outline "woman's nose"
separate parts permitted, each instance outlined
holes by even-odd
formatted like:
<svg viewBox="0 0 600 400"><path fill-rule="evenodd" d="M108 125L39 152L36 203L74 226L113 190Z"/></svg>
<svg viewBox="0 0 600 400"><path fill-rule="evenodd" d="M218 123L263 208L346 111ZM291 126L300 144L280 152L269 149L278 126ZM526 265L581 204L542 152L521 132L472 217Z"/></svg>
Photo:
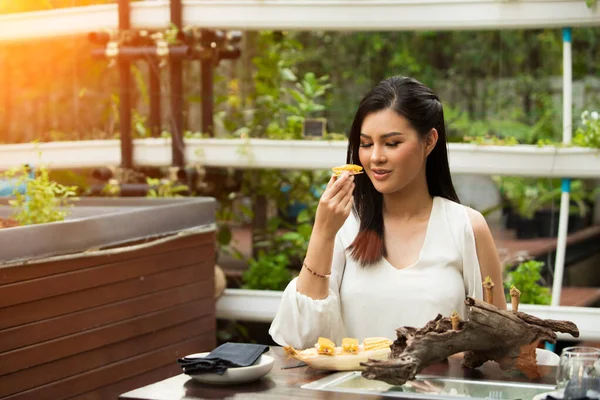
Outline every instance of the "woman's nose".
<svg viewBox="0 0 600 400"><path fill-rule="evenodd" d="M380 146L373 146L373 151L371 157L371 161L376 164L382 163L386 161L386 159L383 150Z"/></svg>

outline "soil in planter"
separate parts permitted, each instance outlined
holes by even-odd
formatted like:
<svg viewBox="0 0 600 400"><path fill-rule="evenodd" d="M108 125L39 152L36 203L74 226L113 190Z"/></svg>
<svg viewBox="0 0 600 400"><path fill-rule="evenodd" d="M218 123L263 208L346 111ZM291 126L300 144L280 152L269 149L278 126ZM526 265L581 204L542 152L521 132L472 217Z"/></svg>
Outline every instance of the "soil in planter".
<svg viewBox="0 0 600 400"><path fill-rule="evenodd" d="M4 228L8 228L15 227L19 226L19 223L15 220L11 218L6 219L4 218L0 218L0 229Z"/></svg>

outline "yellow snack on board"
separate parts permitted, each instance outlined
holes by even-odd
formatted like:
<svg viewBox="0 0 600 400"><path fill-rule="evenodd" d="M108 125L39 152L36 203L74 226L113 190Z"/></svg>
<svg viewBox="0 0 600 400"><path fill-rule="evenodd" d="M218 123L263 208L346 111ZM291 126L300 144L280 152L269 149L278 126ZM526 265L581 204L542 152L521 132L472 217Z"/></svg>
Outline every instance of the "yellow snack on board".
<svg viewBox="0 0 600 400"><path fill-rule="evenodd" d="M316 345L317 351L319 354L330 355L334 355L335 351L335 343L328 339L327 338L319 337L318 341Z"/></svg>
<svg viewBox="0 0 600 400"><path fill-rule="evenodd" d="M358 352L359 350L359 340L355 338L343 338L342 341L342 351L345 353L349 353L354 354Z"/></svg>

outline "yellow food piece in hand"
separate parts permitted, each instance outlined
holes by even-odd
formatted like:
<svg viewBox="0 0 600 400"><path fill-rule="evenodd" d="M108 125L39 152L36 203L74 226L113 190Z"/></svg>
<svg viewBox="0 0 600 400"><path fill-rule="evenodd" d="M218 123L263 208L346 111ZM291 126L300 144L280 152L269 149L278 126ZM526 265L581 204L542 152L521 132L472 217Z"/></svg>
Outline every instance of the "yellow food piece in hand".
<svg viewBox="0 0 600 400"><path fill-rule="evenodd" d="M342 166L334 167L332 169L335 175L337 176L341 175L344 171L348 171L353 175L358 174L363 172L363 167L353 164L347 164Z"/></svg>

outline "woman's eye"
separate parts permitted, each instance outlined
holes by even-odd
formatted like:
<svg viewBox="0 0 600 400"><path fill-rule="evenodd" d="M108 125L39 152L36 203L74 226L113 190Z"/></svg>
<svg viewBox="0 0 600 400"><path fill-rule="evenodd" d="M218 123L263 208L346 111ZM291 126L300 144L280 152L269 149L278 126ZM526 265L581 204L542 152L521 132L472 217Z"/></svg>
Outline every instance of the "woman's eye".
<svg viewBox="0 0 600 400"><path fill-rule="evenodd" d="M371 147L372 145L372 143L362 143L361 142L360 147L368 148L366 147Z"/></svg>
<svg viewBox="0 0 600 400"><path fill-rule="evenodd" d="M389 142L385 144L390 147L395 147L399 145L401 143L399 142Z"/></svg>

